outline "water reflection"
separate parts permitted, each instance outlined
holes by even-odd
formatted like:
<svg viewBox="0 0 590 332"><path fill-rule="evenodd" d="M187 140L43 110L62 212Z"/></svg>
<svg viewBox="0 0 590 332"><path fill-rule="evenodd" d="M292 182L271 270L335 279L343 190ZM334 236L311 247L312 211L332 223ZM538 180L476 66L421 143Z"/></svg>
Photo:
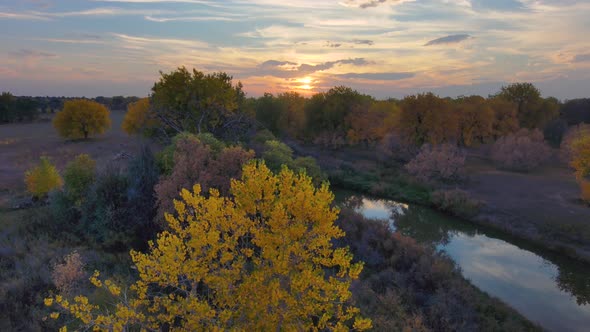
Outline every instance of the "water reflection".
<svg viewBox="0 0 590 332"><path fill-rule="evenodd" d="M344 194L339 196L339 201L371 218L388 220L392 229L414 238L420 242L446 252L460 267L465 277L471 280L474 285L509 304L531 320L537 322L549 330L560 331L588 331L590 327L590 270L588 266L554 254L541 251L499 233L472 225L440 214L432 210L385 200L377 200L357 195Z"/></svg>

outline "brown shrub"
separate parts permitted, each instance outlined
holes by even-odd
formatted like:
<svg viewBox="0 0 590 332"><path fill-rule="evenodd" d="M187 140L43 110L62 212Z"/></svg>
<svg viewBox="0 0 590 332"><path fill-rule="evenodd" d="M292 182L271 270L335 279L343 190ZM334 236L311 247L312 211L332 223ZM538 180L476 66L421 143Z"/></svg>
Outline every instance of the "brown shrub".
<svg viewBox="0 0 590 332"><path fill-rule="evenodd" d="M515 133L498 139L493 145L491 155L492 159L497 167L513 171L530 171L542 165L551 155L551 149L544 141L543 133L537 129L532 130L522 129Z"/></svg>
<svg viewBox="0 0 590 332"><path fill-rule="evenodd" d="M439 209L463 218L469 218L477 215L483 203L482 202L471 197L469 193L463 190L457 189L453 189L451 190L438 190L433 193L431 197L432 203Z"/></svg>
<svg viewBox="0 0 590 332"><path fill-rule="evenodd" d="M82 260L81 255L76 251L64 256L63 262L54 265L51 275L52 280L57 289L63 294L70 294L77 289L80 283L85 277L84 267L85 265Z"/></svg>
<svg viewBox="0 0 590 332"><path fill-rule="evenodd" d="M393 162L407 162L414 158L418 152L418 148L411 144L405 143L399 135L395 133L390 133L385 135L382 140L378 144L376 149L377 157L380 161L386 164Z"/></svg>
<svg viewBox="0 0 590 332"><path fill-rule="evenodd" d="M434 146L425 144L421 149L419 154L407 164L405 167L410 174L420 181L425 182L431 182L435 181L446 182L455 182L461 180L463 177L465 160L465 156L460 149L453 145L445 144Z"/></svg>
<svg viewBox="0 0 590 332"><path fill-rule="evenodd" d="M215 153L209 146L202 143L198 140L182 139L177 142L174 154L174 166L170 175L163 177L155 187L158 207L158 218L163 218L165 211L174 211L173 200L179 196L179 192L184 188L192 188L196 183L200 184L204 193L213 188L218 189L222 195L227 195L229 191L231 178L240 178L243 164L254 157L254 152L245 150L239 147L233 147L223 148L219 153Z"/></svg>

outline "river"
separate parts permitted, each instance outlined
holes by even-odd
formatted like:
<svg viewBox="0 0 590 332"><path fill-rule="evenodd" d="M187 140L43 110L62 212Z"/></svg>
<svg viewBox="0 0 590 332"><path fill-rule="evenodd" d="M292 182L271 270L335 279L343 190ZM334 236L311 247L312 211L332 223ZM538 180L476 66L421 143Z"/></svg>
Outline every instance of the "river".
<svg viewBox="0 0 590 332"><path fill-rule="evenodd" d="M344 191L336 192L337 202L355 209L366 217L388 220L391 229L402 233L446 253L461 269L464 276L480 289L510 305L530 320L551 331L590 331L590 266L557 254L539 249L502 233L483 227L477 226L424 207L403 204L394 201L377 199Z"/></svg>

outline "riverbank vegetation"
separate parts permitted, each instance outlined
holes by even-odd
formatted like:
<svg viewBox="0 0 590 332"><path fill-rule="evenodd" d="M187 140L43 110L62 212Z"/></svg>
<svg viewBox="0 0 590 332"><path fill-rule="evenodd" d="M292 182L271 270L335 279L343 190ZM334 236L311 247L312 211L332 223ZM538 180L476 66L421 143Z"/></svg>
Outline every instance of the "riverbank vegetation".
<svg viewBox="0 0 590 332"><path fill-rule="evenodd" d="M534 330L539 329L510 308L471 286L448 258L347 209L337 213L329 187L341 187L430 206L472 221L506 207L493 201L474 185L473 177L479 176L476 160L485 160L485 166L529 179L528 174L555 162L581 184L574 200L567 198L562 209L590 210L583 202L588 180L587 133L581 125L590 111L575 103L543 98L532 84L512 84L490 97L441 98L430 93L379 101L344 86L308 97L292 93L249 98L226 73L208 74L179 67L156 82L148 99L132 99L127 114L102 136L115 113L89 100L68 101L55 118L60 128L77 128L64 138L98 138L58 143L81 149L93 145L97 148L63 158L48 149L39 166L27 173L28 195L16 186L2 194L36 198L15 206L10 198L3 201L0 260L2 276L0 309L8 314L0 321L3 330L51 330L66 324L71 330L92 327L119 329L123 327L252 328L275 326L313 328L438 331L473 330ZM551 221L538 225L523 219L520 225L532 225L563 242L577 235L577 245L586 246L588 225L574 221L572 231L560 223L558 233ZM97 129L75 127L82 112L93 106L103 116ZM101 147L101 138L121 129L132 137L118 136L119 141ZM135 148L113 154L113 145L136 141ZM558 161L556 147L562 144L568 160ZM491 152L494 162L477 157Z"/></svg>

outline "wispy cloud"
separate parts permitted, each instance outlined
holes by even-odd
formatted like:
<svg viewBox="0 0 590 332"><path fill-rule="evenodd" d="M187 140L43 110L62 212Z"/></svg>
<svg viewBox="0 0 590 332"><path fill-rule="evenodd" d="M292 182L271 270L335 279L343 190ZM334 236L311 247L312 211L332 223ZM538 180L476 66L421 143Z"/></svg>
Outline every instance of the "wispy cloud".
<svg viewBox="0 0 590 332"><path fill-rule="evenodd" d="M20 13L4 12L0 12L0 20L3 19L24 20L48 20L50 19L44 16L28 13Z"/></svg>
<svg viewBox="0 0 590 332"><path fill-rule="evenodd" d="M459 34L455 35L450 35L432 40L431 40L423 46L441 45L454 44L459 43L471 38L471 36L467 34Z"/></svg>

